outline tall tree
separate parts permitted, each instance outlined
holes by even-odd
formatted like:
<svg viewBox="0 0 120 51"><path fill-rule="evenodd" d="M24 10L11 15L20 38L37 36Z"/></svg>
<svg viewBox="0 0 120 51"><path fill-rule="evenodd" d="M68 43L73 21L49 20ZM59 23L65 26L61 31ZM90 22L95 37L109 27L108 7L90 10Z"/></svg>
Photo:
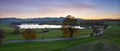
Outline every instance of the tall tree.
<svg viewBox="0 0 120 51"><path fill-rule="evenodd" d="M64 20L63 21L62 27L63 33L65 37L73 37L75 33L76 35L77 32L77 28L74 26L77 26L77 19L74 19L76 18L70 15L66 16L66 19Z"/></svg>

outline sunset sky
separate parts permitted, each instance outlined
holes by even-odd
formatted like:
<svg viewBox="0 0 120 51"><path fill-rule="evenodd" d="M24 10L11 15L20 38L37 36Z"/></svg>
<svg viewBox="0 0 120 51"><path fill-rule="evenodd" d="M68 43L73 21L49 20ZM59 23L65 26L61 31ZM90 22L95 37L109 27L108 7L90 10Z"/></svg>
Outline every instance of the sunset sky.
<svg viewBox="0 0 120 51"><path fill-rule="evenodd" d="M45 17L62 17L60 16L64 17L68 15L70 15L74 16L78 18L89 19L100 19L109 18L116 19L120 19L120 0L0 0L0 18L7 18L11 17L22 18L30 18Z"/></svg>

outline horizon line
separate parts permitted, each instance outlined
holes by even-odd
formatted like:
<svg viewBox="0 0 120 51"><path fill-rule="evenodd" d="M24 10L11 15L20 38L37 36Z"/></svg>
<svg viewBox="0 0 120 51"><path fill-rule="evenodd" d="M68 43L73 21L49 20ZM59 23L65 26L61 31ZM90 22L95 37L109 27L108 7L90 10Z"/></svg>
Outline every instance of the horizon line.
<svg viewBox="0 0 120 51"><path fill-rule="evenodd" d="M120 19L120 18L107 18L95 19L88 19L76 17L75 18L83 19L84 20L96 20L109 19ZM24 18L12 17L0 17L0 19L4 18L2 19L7 18L11 18L24 19L35 19L33 18L28 18L24 17ZM44 17L34 17L37 18L67 18L62 16L60 17L51 17L48 16Z"/></svg>

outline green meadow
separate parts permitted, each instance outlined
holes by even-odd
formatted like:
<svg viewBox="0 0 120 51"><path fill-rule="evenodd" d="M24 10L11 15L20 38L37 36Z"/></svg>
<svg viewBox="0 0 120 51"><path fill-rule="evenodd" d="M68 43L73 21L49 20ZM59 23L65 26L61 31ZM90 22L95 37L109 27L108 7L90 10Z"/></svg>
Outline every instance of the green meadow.
<svg viewBox="0 0 120 51"><path fill-rule="evenodd" d="M113 50L115 51L119 51L120 49L120 26L116 25L119 23L113 22L108 22L107 24L111 25L112 27L113 28L109 28L105 30L104 37L90 37L77 39L67 40L52 41L48 42L28 42L18 43L4 44L0 45L0 51L71 51L69 50L74 51L85 51L85 49L89 49L89 47L91 47L89 51L98 51L99 48L99 51L104 51L106 50L103 49L107 49L106 47L109 46L108 48L108 50L105 51L109 51L110 51L109 49ZM8 25L10 24L0 24L0 28L4 30L5 30L5 36L6 36L4 40L3 38L3 41L18 40L25 39L21 36L23 35L21 34L24 30L25 29L20 29L21 33L17 35L16 34L12 34L12 32L14 29L9 27ZM55 38L59 38L63 37L62 34L63 36L62 30L50 30L49 32L45 33L43 34L45 35L43 35L45 39ZM87 29L85 30L79 30L79 34L76 36L89 35L92 31L91 29ZM43 33L39 33L42 31L40 29L36 29L36 30L38 33L38 38L36 39L41 39L42 35L41 34ZM78 49L80 50L77 50Z"/></svg>
<svg viewBox="0 0 120 51"><path fill-rule="evenodd" d="M18 40L25 39L22 37L22 32L26 29L20 29L21 34L20 32L20 34L13 34L14 28L11 27L7 24L1 24L0 27L2 29L5 31L5 39L3 39L4 41L11 40ZM42 35L45 39L56 38L62 38L63 37L63 33L61 29L57 30L49 30L49 32L44 33L40 33L43 31L40 29L35 29L35 30L38 34L37 39L41 39L42 37ZM75 36L77 36L90 34L92 31L93 30L90 29L86 30L78 30L78 35Z"/></svg>

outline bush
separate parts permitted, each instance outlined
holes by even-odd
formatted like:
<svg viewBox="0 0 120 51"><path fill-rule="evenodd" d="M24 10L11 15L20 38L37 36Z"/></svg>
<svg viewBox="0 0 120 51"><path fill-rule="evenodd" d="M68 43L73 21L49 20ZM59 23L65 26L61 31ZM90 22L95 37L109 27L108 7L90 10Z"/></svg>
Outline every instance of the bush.
<svg viewBox="0 0 120 51"><path fill-rule="evenodd" d="M118 23L118 26L120 26L120 23Z"/></svg>
<svg viewBox="0 0 120 51"><path fill-rule="evenodd" d="M14 28L13 34L20 34L19 28Z"/></svg>
<svg viewBox="0 0 120 51"><path fill-rule="evenodd" d="M1 43L1 42L4 37L4 32L5 34L4 30L0 29L0 45Z"/></svg>
<svg viewBox="0 0 120 51"><path fill-rule="evenodd" d="M23 36L26 40L35 39L37 38L37 32L33 29L27 29L23 32Z"/></svg>
<svg viewBox="0 0 120 51"><path fill-rule="evenodd" d="M63 35L65 37L70 37L71 33L70 35L70 32L68 28L64 28Z"/></svg>

